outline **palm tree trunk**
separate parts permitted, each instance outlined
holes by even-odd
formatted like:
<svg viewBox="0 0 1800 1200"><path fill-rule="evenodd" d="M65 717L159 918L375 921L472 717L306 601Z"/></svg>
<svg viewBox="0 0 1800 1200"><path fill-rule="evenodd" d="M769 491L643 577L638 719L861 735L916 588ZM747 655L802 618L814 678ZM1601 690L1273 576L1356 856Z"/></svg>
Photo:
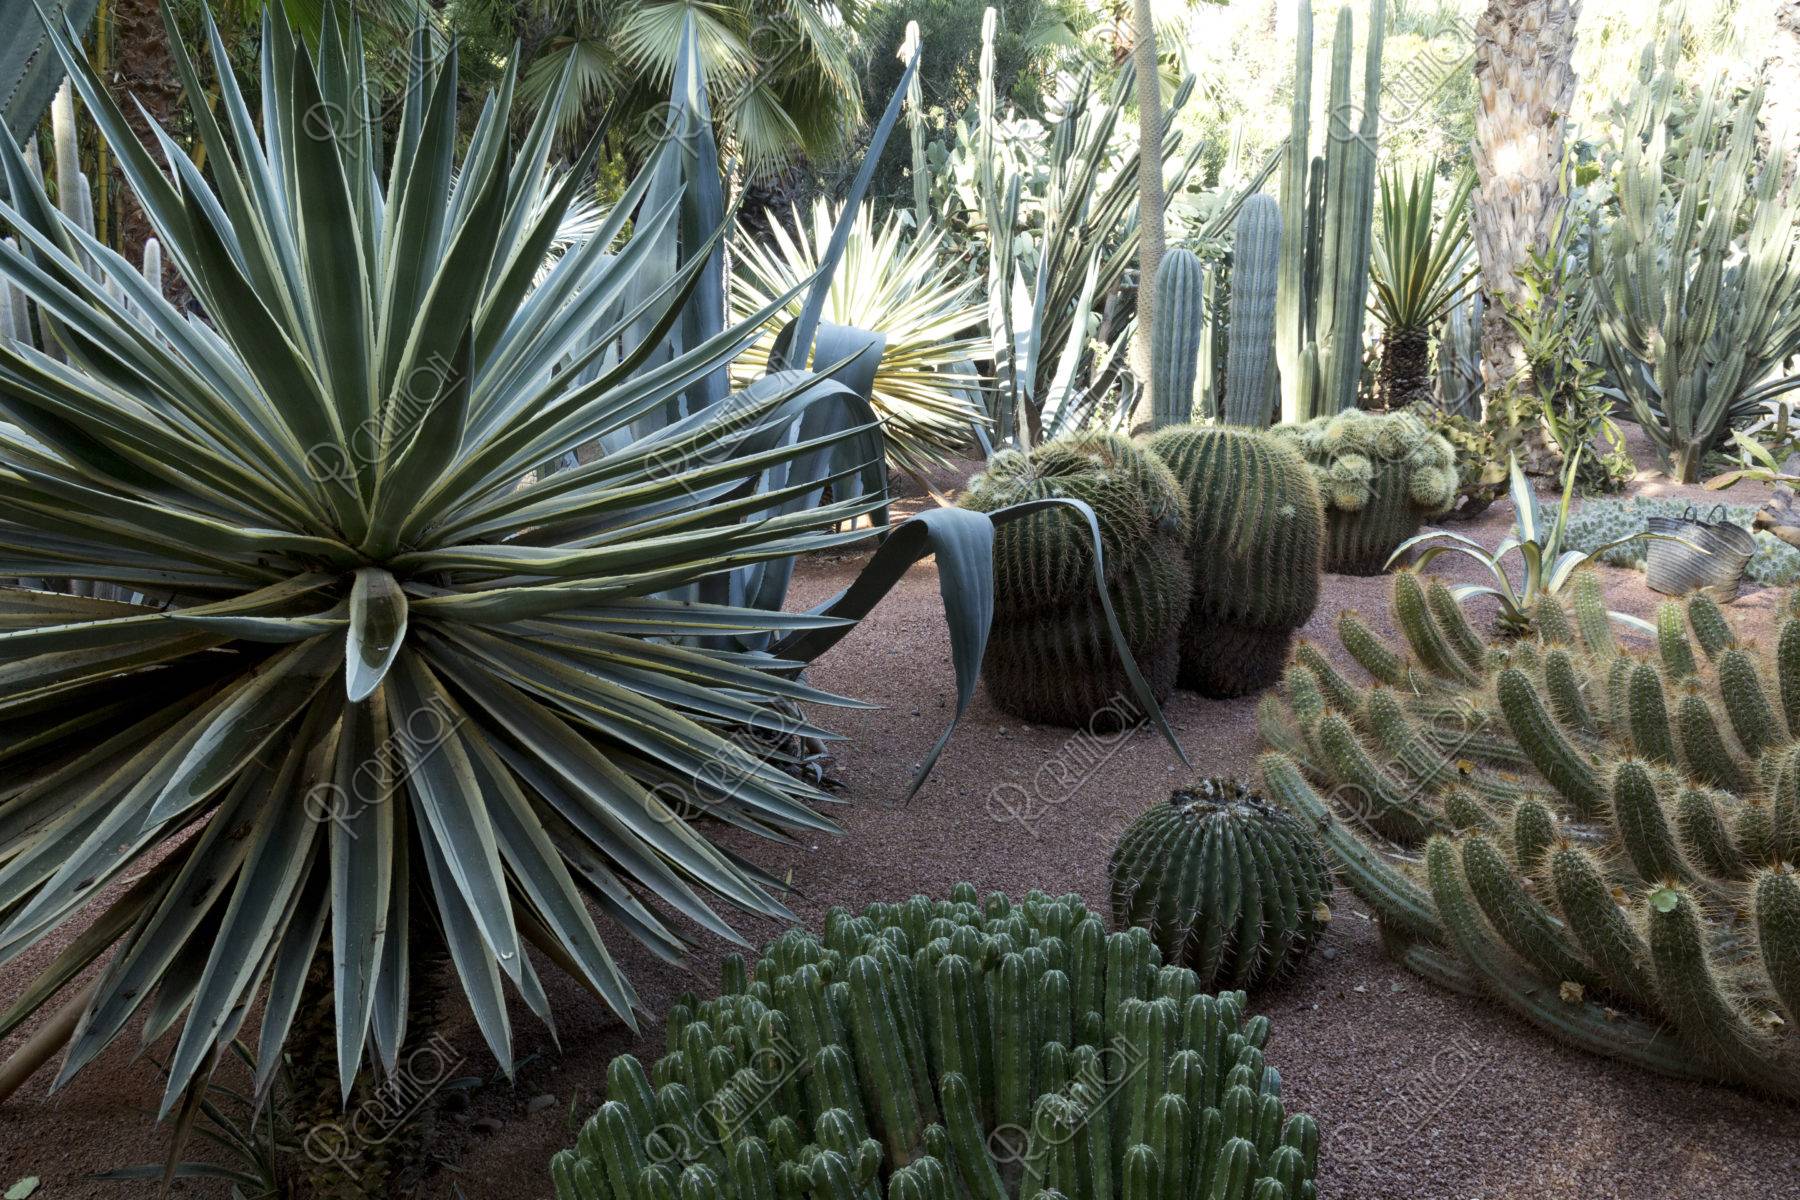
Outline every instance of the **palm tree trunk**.
<svg viewBox="0 0 1800 1200"><path fill-rule="evenodd" d="M1519 272L1533 250L1541 248L1567 202L1560 186L1565 137L1565 118L1573 98L1575 79L1571 63L1579 0L1490 0L1476 27L1475 69L1478 87L1474 145L1477 185L1472 197L1471 224L1481 268L1482 286L1488 300L1482 328L1483 373L1489 395L1525 368L1519 339L1508 323L1501 302L1517 301L1520 290Z"/></svg>
<svg viewBox="0 0 1800 1200"><path fill-rule="evenodd" d="M1162 118L1156 42L1150 0L1134 0L1134 63L1139 114L1140 261L1137 302L1137 327L1133 360L1140 387L1137 403L1139 414L1153 411L1151 401L1150 332L1156 304L1155 289L1156 275L1164 247L1164 204L1162 186Z"/></svg>

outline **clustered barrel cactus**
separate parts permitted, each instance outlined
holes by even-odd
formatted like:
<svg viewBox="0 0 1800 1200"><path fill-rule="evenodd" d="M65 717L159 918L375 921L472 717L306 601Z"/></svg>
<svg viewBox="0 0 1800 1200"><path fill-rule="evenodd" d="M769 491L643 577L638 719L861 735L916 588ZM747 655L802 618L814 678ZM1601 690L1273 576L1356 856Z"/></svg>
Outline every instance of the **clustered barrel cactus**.
<svg viewBox="0 0 1800 1200"><path fill-rule="evenodd" d="M1405 648L1387 646L1353 613L1340 622L1342 645L1377 681L1373 689L1347 679L1313 647L1302 647L1285 681L1285 702L1269 697L1259 715L1273 751L1261 760L1265 792L1317 826L1347 883L1378 914L1388 946L1407 965L1439 983L1489 995L1559 1039L1677 1077L1719 1079L1787 1098L1800 1096L1800 621L1793 595L1773 653L1739 642L1717 605L1703 596L1661 607L1655 652L1639 655L1615 644L1597 579L1585 573L1570 612L1552 597L1539 602L1537 638L1485 643L1443 586L1406 571L1395 576L1393 611Z"/></svg>
<svg viewBox="0 0 1800 1200"><path fill-rule="evenodd" d="M1195 583L1180 646L1180 684L1210 697L1231 697L1260 690L1278 679L1294 634L1310 617L1318 600L1324 521L1319 494L1305 463L1293 451L1264 432L1238 428L1186 426L1160 431L1149 440L1149 449L1173 471L1192 519L1188 548Z"/></svg>
<svg viewBox="0 0 1800 1200"><path fill-rule="evenodd" d="M1222 987L1251 990L1289 976L1304 960L1329 921L1332 879L1321 845L1306 826L1237 780L1202 778L1180 788L1133 823L1121 837L1108 866L1114 925L1146 927L1166 960L1195 970L1203 989Z"/></svg>
<svg viewBox="0 0 1800 1200"><path fill-rule="evenodd" d="M1084 1197L1310 1200L1314 1195L1319 1129L1311 1117L1284 1111L1279 1071L1264 1060L1268 1018L1245 1016L1243 994L1204 995L1194 971L1165 965L1144 929L1110 935L1078 897L1031 893L1019 905L961 884L945 902L924 898L828 914L823 939L796 929L773 941L749 975L741 958L728 961L720 998L678 1003L668 1014L668 1052L648 1072L630 1055L613 1060L606 1102L551 1164L558 1200L646 1200L676 1196L725 1200L1071 1200Z"/></svg>
<svg viewBox="0 0 1800 1200"><path fill-rule="evenodd" d="M1158 459L1121 435L1093 431L1039 446L1030 451L1002 450L969 485L960 506L984 512L1044 498L1080 499L1091 505L1100 528L1106 583L1126 640L1158 703L1174 688L1178 664L1177 635L1188 608L1191 578L1186 556L1188 521L1174 477ZM996 583L995 617L982 672L996 706L1025 720L1073 727L1116 720L1125 709L1116 701L1133 693L1109 630L1095 585L1089 526L1072 511L1041 512L996 530L993 554Z"/></svg>
<svg viewBox="0 0 1800 1200"><path fill-rule="evenodd" d="M1354 409L1303 423L1275 428L1312 464L1327 513L1325 568L1329 572L1364 576L1382 573L1391 554L1405 539L1417 533L1423 520L1447 511L1456 499L1459 480L1453 446L1410 411L1379 414Z"/></svg>

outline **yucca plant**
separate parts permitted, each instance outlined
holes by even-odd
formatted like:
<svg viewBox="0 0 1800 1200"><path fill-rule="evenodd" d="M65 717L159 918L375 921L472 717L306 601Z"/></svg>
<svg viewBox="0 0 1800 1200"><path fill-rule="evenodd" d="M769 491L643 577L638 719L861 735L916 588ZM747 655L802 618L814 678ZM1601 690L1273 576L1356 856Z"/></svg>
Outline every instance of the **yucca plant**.
<svg viewBox="0 0 1800 1200"><path fill-rule="evenodd" d="M215 1061L256 1011L259 1085L267 1087L312 965L328 954L342 1091L370 1059L391 1074L406 1035L409 930L436 925L485 1040L510 1070L509 986L541 1017L550 1015L528 947L572 974L628 1022L636 1001L587 906L664 957L685 949L663 906L707 931L735 938L715 904L782 917L775 881L709 841L690 811L765 837L830 828L819 791L788 772L784 742L825 736L795 706L845 703L796 679L922 552L939 554L962 706L972 694L991 611L990 517L947 510L893 530L858 584L811 614L751 605L768 580L743 572L870 535L846 523L883 513L884 490L856 490L883 453L866 401L812 372L791 369L707 398L768 315L712 333L685 300L705 286L719 227L662 272L663 233L691 230L693 188L664 188L669 166L703 142L671 137L593 237L565 251L539 283L545 253L594 151L541 195L553 123L545 112L509 147L507 76L458 159L456 56L418 35L392 143L362 74L359 31L327 21L316 49L300 45L276 9L263 18L263 119L254 123L209 18L217 109L173 27L170 36L213 183L165 133L167 171L138 143L69 32L53 42L204 318L177 311L130 265L55 210L11 137L2 140L1 275L31 301L52 346L0 340L0 588L0 964L82 915L92 918L0 1017L1 1038L54 1000L79 1017L58 1082L90 1063L142 1011L150 1039L175 1034L162 1113L198 1093ZM691 29L675 99L703 94ZM85 968L111 953L92 988L62 997ZM598 445L597 457L547 474L541 465ZM821 404L853 414L808 427ZM744 649L738 635L772 638L767 651ZM704 99L682 111L705 132Z"/></svg>
<svg viewBox="0 0 1800 1200"><path fill-rule="evenodd" d="M978 332L984 314L972 278L944 253L941 232L910 236L897 210L876 226L869 205L854 212L850 235L827 292L822 318L827 323L879 332L884 340L869 397L882 423L890 464L915 476L947 462L947 454L971 443L974 429L987 419L979 398L982 382L973 364L987 345ZM730 305L735 319L747 321L789 297L778 310L777 322L798 317L803 303L797 292L814 278L843 213L822 197L814 201L809 223L795 210L791 230L777 221L767 244L745 237L736 244ZM772 324L734 363L733 378L745 384L767 370L778 328Z"/></svg>
<svg viewBox="0 0 1800 1200"><path fill-rule="evenodd" d="M1473 184L1473 173L1462 172L1440 219L1434 212L1436 163L1403 178L1398 169L1390 169L1381 176L1378 232L1370 269L1373 297L1370 309L1383 326L1378 384L1381 405L1391 409L1432 400L1431 338L1478 272L1468 231L1468 203Z"/></svg>

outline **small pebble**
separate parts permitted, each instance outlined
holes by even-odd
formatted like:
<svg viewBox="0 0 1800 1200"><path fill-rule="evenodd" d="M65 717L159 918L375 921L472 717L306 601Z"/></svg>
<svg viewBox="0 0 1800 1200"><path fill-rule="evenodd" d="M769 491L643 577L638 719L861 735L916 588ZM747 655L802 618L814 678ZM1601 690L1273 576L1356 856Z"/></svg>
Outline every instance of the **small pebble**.
<svg viewBox="0 0 1800 1200"><path fill-rule="evenodd" d="M558 1103L558 1098L551 1094L545 1093L533 1097L527 1102L526 1107L528 1113L535 1114L549 1108L555 1107Z"/></svg>

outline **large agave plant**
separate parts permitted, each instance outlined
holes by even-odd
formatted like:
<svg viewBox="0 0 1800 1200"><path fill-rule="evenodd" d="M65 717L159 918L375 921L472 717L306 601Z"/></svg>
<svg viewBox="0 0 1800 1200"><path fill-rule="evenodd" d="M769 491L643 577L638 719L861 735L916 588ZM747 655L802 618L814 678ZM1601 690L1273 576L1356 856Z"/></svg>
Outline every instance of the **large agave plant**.
<svg viewBox="0 0 1800 1200"><path fill-rule="evenodd" d="M587 907L664 956L685 948L667 913L732 938L715 905L781 915L768 878L708 841L689 809L770 838L825 827L818 791L782 769L781 743L826 736L798 713L800 703L843 703L797 681L799 663L839 637L908 557L937 550L965 704L991 618L987 517L948 511L894 530L857 586L811 615L705 600L742 570L868 535L843 531L885 497L838 485L836 504L801 503L861 473L838 466L815 478L777 473L797 463L880 461L868 406L815 374L785 370L697 405L771 314L698 338L686 297L704 286L714 241L659 274L663 234L689 217L681 195L646 183L695 143L674 137L593 236L542 262L589 163L547 172L552 121L541 115L514 150L505 131L512 78L489 100L458 164L456 61L419 35L392 142L363 77L359 34L330 22L309 51L276 15L264 17L261 122L254 122L210 21L216 107L171 30L211 183L165 132L158 160L140 146L68 31L54 43L204 318L177 311L127 263L59 214L11 137L3 139L0 271L36 307L44 342L0 342L0 580L0 934L2 964L84 912L93 918L0 1019L2 1038L111 952L80 1012L60 1080L89 1063L142 1010L151 1040L176 1030L163 1111L193 1092L261 997L260 1072L273 1070L311 963L329 948L342 1087L370 1056L392 1070L406 1031L409 928L438 927L480 1027L502 1065L510 1064L506 988L549 1016L527 947L574 974L628 1021L636 1000ZM796 418L823 403L862 412L804 437ZM543 473L581 446L588 461ZM752 653L736 635L773 639Z"/></svg>
<svg viewBox="0 0 1800 1200"><path fill-rule="evenodd" d="M822 318L830 324L878 332L886 341L873 376L871 402L881 420L891 464L914 474L946 462L945 453L967 446L986 415L978 399L982 381L973 364L987 344L978 334L984 314L971 278L943 253L943 234L926 233L909 238L897 211L876 226L869 206L855 211L850 235L828 289ZM791 230L776 222L769 245L745 237L736 245L731 297L733 317L748 321L789 295L783 315L797 318L803 304L795 293L817 274L842 213L822 197L815 201L808 223L796 209ZM735 361L734 376L746 382L766 370L777 332L773 328Z"/></svg>

